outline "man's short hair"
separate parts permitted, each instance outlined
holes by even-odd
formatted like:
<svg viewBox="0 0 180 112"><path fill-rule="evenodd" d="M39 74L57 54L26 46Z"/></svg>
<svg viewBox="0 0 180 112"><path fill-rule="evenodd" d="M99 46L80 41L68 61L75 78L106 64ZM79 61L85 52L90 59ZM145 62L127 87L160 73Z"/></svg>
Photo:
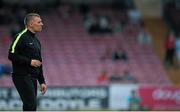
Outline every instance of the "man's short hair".
<svg viewBox="0 0 180 112"><path fill-rule="evenodd" d="M26 15L24 19L24 24L27 28L27 26L29 23L33 18L34 17L40 17L40 15L36 13L30 13Z"/></svg>

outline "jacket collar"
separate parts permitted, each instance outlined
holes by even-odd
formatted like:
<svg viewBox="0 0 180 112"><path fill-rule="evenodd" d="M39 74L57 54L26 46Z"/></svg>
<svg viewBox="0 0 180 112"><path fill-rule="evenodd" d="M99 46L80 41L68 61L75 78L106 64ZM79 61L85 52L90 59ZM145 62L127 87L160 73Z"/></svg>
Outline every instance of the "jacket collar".
<svg viewBox="0 0 180 112"><path fill-rule="evenodd" d="M33 37L35 37L35 33L34 33L29 30L26 31Z"/></svg>

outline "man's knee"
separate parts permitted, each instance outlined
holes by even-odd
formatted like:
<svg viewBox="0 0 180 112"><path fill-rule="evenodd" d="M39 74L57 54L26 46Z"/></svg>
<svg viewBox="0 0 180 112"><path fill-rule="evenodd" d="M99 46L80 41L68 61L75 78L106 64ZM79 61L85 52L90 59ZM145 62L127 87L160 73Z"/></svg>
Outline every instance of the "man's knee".
<svg viewBox="0 0 180 112"><path fill-rule="evenodd" d="M26 111L35 111L37 107L37 105L36 100L35 102L31 102L25 103L23 105L23 110Z"/></svg>

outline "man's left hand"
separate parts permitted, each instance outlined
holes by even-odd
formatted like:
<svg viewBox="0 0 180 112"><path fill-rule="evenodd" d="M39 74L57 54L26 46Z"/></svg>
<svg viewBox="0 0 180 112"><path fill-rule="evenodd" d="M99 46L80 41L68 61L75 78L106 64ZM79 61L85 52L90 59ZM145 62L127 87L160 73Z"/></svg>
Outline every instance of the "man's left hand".
<svg viewBox="0 0 180 112"><path fill-rule="evenodd" d="M40 85L40 90L42 95L44 95L47 89L47 85L43 83L43 84Z"/></svg>

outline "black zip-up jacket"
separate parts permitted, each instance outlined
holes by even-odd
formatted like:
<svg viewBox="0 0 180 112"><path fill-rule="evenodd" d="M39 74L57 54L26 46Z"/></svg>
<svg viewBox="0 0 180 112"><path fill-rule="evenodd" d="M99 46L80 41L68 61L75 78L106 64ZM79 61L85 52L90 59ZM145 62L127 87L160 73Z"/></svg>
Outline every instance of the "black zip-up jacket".
<svg viewBox="0 0 180 112"><path fill-rule="evenodd" d="M29 75L33 77L37 78L40 84L45 83L45 78L44 80L42 65L39 67L35 67L31 66L31 60L34 59L38 60L42 62L41 53L41 45L39 41L35 36L35 34L31 32L27 29L25 29L16 36L13 41L10 47L9 52L8 58L12 61L13 73L13 75Z"/></svg>

